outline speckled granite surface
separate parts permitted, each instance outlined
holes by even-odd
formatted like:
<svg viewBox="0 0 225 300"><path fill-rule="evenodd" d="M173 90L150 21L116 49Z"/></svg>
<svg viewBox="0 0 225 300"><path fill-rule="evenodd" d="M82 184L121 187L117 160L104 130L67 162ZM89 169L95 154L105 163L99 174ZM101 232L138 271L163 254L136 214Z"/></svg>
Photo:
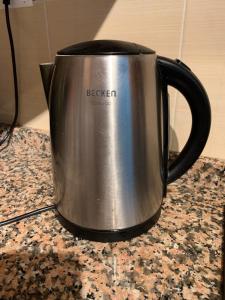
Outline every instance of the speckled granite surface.
<svg viewBox="0 0 225 300"><path fill-rule="evenodd" d="M0 228L0 299L100 299L105 300L130 299L192 299L220 299L222 252L222 237L223 207L225 200L225 162L214 159L201 158L187 174L168 187L168 194L163 203L162 213L159 221L149 232L127 242L109 243L90 242L85 240L78 240L62 227L56 218L54 211L43 213L20 222ZM49 142L49 137L43 133L24 128L16 130L9 147L0 153L0 220L4 220L31 210L54 203Z"/></svg>

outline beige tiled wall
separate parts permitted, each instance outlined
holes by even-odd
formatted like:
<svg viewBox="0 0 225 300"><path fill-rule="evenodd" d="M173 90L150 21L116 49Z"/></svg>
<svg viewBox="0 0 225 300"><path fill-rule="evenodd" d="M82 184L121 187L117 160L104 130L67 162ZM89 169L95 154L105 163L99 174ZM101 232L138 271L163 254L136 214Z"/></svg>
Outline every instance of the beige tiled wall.
<svg viewBox="0 0 225 300"><path fill-rule="evenodd" d="M212 111L212 127L209 140L206 146L204 153L211 156L225 158L225 0L219 0L214 1L206 0L189 0L186 5L186 9L184 24L184 28L181 55L181 59L186 62L200 79L207 91L211 103ZM176 113L172 126L176 131L180 149L186 141L191 125L191 119L189 111L185 102L179 94L176 104Z"/></svg>
<svg viewBox="0 0 225 300"><path fill-rule="evenodd" d="M11 11L12 28L16 47L20 92L20 101L21 107L19 120L20 124L48 130L48 115L38 67L39 63L53 60L56 51L70 44L86 40L97 39L118 39L132 41L143 44L156 50L158 54L174 58L178 57L185 61L199 77L207 90L211 101L213 118L211 135L204 152L205 155L225 158L225 36L225 0L167 0L163 1L155 0L42 0L36 0L33 7L16 9ZM0 10L0 62L1 66L0 81L0 121L9 121L12 116L13 105L12 76L10 67L9 50L4 21L3 10ZM176 150L181 148L187 138L191 126L190 115L184 99L172 88L170 92L171 104L171 147Z"/></svg>

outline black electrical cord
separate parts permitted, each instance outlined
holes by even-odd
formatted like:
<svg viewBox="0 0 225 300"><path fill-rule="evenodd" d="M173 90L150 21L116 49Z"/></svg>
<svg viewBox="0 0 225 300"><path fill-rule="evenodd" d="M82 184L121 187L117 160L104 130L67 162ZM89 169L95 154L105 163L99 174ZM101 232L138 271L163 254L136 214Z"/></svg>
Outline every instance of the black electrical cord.
<svg viewBox="0 0 225 300"><path fill-rule="evenodd" d="M15 217L10 219L4 220L6 221L1 221L0 223L0 227L16 222L17 222L23 219L40 214L40 213L55 209L56 208L55 205L51 205L49 206L43 207L32 211Z"/></svg>
<svg viewBox="0 0 225 300"><path fill-rule="evenodd" d="M9 10L10 0L3 0L3 3L5 7L5 16L8 34L9 38L11 53L12 63L13 73L14 87L15 107L15 111L13 120L10 126L1 140L0 138L0 147L7 139L9 143L12 136L12 134L17 122L19 109L19 98L18 87L17 72L15 54L14 44L13 39L9 15ZM16 217L0 222L0 227L16 222L20 221L21 220L50 210L55 209L55 205L51 205L49 206L43 207ZM5 147L1 149L2 151Z"/></svg>
<svg viewBox="0 0 225 300"><path fill-rule="evenodd" d="M0 140L0 147L8 138L8 142L11 138L12 134L17 122L19 109L19 98L18 87L17 72L16 65L15 52L13 39L10 22L9 13L9 8L10 0L3 0L3 4L5 5L5 16L8 34L9 38L11 53L12 63L13 71L14 87L15 107L15 111L13 120L11 124L7 130L4 136Z"/></svg>

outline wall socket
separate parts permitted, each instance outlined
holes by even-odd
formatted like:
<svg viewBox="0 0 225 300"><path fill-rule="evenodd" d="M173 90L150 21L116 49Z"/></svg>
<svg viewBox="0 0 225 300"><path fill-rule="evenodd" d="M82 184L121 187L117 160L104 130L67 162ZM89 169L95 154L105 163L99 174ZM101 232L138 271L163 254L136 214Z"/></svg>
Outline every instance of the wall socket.
<svg viewBox="0 0 225 300"><path fill-rule="evenodd" d="M33 6L33 0L11 0L10 2L10 6L8 7L14 8L29 7ZM3 5L1 0L0 1L1 1L1 5L0 8L3 9L4 9L4 5Z"/></svg>

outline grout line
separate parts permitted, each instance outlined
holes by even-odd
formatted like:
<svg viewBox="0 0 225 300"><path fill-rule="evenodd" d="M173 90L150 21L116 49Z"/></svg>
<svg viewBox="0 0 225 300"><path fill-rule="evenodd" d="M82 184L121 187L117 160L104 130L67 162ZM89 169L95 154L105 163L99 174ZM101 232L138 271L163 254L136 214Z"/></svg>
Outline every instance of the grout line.
<svg viewBox="0 0 225 300"><path fill-rule="evenodd" d="M186 14L187 10L187 0L184 0L183 12L182 17L181 31L180 40L179 50L178 57L180 59L182 58L183 50L184 33L185 27Z"/></svg>
<svg viewBox="0 0 225 300"><path fill-rule="evenodd" d="M187 8L187 0L184 0L183 7L182 17L181 24L180 39L178 53L178 59L182 59L183 50L184 32L185 28L185 24ZM172 114L172 119L171 117L172 123L171 121L171 126L174 130L175 124L175 118L177 105L178 95L178 91L175 92L174 103L175 103L174 108ZM170 141L170 148L172 147L173 143L173 136L172 134ZM177 148L176 150L178 150Z"/></svg>
<svg viewBox="0 0 225 300"><path fill-rule="evenodd" d="M51 49L50 44L49 31L48 18L47 11L46 0L44 0L44 14L46 27L46 31L47 41L49 56L49 61L51 61L52 60L51 55Z"/></svg>

